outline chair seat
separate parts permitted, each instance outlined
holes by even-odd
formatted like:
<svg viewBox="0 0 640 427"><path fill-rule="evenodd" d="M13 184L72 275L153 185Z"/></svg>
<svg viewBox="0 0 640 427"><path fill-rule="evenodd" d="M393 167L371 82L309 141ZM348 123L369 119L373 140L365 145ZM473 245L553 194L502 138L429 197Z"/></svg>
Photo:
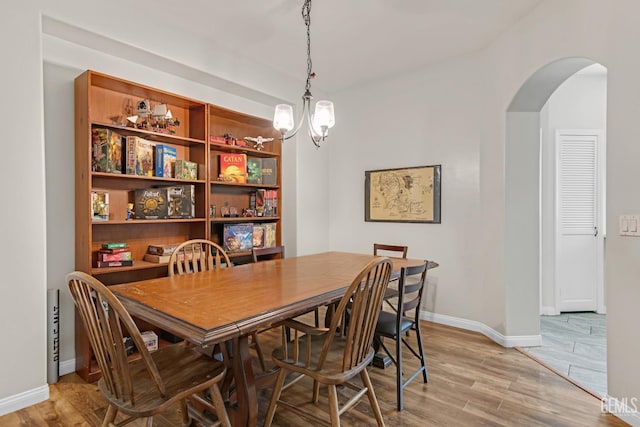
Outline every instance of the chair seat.
<svg viewBox="0 0 640 427"><path fill-rule="evenodd" d="M397 314L384 311L381 311L379 317L378 322L376 326L376 335L385 336L394 339L398 336L398 332L396 329L396 318ZM412 328L415 322L411 319L403 316L400 322L400 334L401 334Z"/></svg>
<svg viewBox="0 0 640 427"><path fill-rule="evenodd" d="M211 386L220 380L225 372L224 364L208 357L199 352L192 347L187 347L182 344L175 344L150 353L165 383L166 389L165 397L160 395L142 360L133 361L129 366L134 387L134 398L130 400L111 398L102 378L98 383L99 387L108 400L122 412L139 416L150 416L159 412L158 408L165 408L182 399L193 394L195 390L202 390L205 385Z"/></svg>
<svg viewBox="0 0 640 427"><path fill-rule="evenodd" d="M303 373L324 384L340 384L354 376L358 373L362 365L367 366L371 363L375 354L372 346L362 362L362 363L353 369L345 372L342 367L345 344L345 340L340 337L335 337L329 350L322 369L316 369L319 357L322 353L325 336L325 334L311 336L312 340L309 362L309 366L305 365L307 354L307 348L306 341L311 335L300 338L301 344L299 348L299 352L298 363L291 359L296 344L290 341L287 345L287 349L288 359L283 358L282 346L273 350L272 357L274 364L280 368L285 367L289 370L300 373Z"/></svg>

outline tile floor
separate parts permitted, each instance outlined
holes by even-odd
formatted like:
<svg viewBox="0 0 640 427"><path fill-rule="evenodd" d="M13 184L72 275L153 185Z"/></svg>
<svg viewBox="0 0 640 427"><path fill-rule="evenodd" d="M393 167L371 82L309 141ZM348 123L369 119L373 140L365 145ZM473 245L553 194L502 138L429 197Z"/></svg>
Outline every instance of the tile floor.
<svg viewBox="0 0 640 427"><path fill-rule="evenodd" d="M606 395L607 389L606 358L606 315L589 312L578 312L576 313L566 313L556 316L541 316L541 332L543 345L539 347L522 347L522 349L575 381L587 389L601 396Z"/></svg>

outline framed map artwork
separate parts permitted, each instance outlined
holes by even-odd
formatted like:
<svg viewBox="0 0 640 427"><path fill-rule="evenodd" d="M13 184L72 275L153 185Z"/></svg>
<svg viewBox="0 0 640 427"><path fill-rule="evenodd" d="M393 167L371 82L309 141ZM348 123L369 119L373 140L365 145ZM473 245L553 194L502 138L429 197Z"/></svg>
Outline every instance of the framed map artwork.
<svg viewBox="0 0 640 427"><path fill-rule="evenodd" d="M374 222L402 222L425 223L441 223L440 209L441 197L441 165L414 167L365 171L365 221Z"/></svg>

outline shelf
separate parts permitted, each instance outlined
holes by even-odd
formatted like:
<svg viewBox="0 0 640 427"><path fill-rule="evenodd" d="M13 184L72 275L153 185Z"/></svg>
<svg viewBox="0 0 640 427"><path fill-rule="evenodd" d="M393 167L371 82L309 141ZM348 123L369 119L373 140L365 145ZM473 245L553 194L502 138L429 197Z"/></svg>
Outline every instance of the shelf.
<svg viewBox="0 0 640 427"><path fill-rule="evenodd" d="M168 263L154 263L142 260L134 260L134 266L116 267L106 267L102 268L92 267L91 270L91 275L97 275L108 274L139 270L155 268L162 267L166 269Z"/></svg>
<svg viewBox="0 0 640 427"><path fill-rule="evenodd" d="M256 157L280 157L279 153L272 152L261 150L257 150L252 148L214 142L210 142L210 146L211 150L215 150L220 151L236 153L244 153Z"/></svg>
<svg viewBox="0 0 640 427"><path fill-rule="evenodd" d="M170 223L193 223L202 222L206 221L206 218L169 218L167 219L149 219L119 220L97 221L93 221L91 225L99 225L103 226L114 225L120 225L124 224L131 225L138 225L143 224L147 225L151 224Z"/></svg>
<svg viewBox="0 0 640 427"><path fill-rule="evenodd" d="M206 146L206 141L198 139L179 136L173 134L156 132L148 130L128 127L115 124L93 121L92 123L92 127L103 127L115 130L124 135L138 136L153 141L177 145L188 146L199 145Z"/></svg>
<svg viewBox="0 0 640 427"><path fill-rule="evenodd" d="M210 219L211 223L221 223L219 224L229 223L262 222L277 221L281 219L280 217L266 217L216 217Z"/></svg>
<svg viewBox="0 0 640 427"><path fill-rule="evenodd" d="M91 172L92 179L93 178L120 179L127 179L138 180L151 181L156 183L179 184L203 184L207 181L203 180L185 180L181 179L169 178L150 176L139 175L125 174L121 174L105 172Z"/></svg>
<svg viewBox="0 0 640 427"><path fill-rule="evenodd" d="M221 181L211 181L211 185L240 188L245 187L250 188L273 189L278 189L281 187L277 185L254 184L252 183L236 183Z"/></svg>

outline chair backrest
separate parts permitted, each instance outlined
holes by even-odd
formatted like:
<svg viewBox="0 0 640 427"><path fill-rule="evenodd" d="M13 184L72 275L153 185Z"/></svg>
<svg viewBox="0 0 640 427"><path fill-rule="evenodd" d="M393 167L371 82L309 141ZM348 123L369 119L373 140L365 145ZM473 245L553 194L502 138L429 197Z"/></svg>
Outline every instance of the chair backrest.
<svg viewBox="0 0 640 427"><path fill-rule="evenodd" d="M102 378L106 390L110 393L112 398L135 405L134 398L134 385L132 380L126 351L123 339L129 336L141 357L148 372L158 391L161 396L166 396L166 388L155 363L149 353L140 332L131 317L122 304L105 285L93 277L85 273L76 271L67 275L66 279L78 313L83 323L95 357L101 370Z"/></svg>
<svg viewBox="0 0 640 427"><path fill-rule="evenodd" d="M227 268L231 266L230 260L223 248L213 242L203 239L193 239L182 243L177 247L171 255L168 266L168 275L170 276L194 273L221 268L224 262Z"/></svg>
<svg viewBox="0 0 640 427"><path fill-rule="evenodd" d="M345 339L345 346L342 363L342 372L348 371L362 363L365 358L371 350L376 325L379 315L387 286L388 286L392 270L392 262L387 258L370 261L357 275L340 301L334 313L323 347L318 363L318 369L322 368L334 339ZM343 318L348 307L349 313L348 326L345 334L340 337L336 337L336 331Z"/></svg>
<svg viewBox="0 0 640 427"><path fill-rule="evenodd" d="M257 262L264 257L269 257L270 260L276 255L280 255L280 258L284 258L284 246L274 246L276 247L262 248L256 248L252 249L253 262Z"/></svg>
<svg viewBox="0 0 640 427"><path fill-rule="evenodd" d="M426 282L428 266L428 261L425 260L421 265L401 268L398 285L398 308L397 312L398 320L398 324L400 324L401 318L408 311L415 309L414 319L415 323L419 321L419 310Z"/></svg>
<svg viewBox="0 0 640 427"><path fill-rule="evenodd" d="M403 258L407 258L408 246L393 245L374 243L373 246L373 254L377 256L378 255L391 256L400 256ZM391 255L386 252L392 252L396 254ZM385 253L379 254L379 251L385 251Z"/></svg>

